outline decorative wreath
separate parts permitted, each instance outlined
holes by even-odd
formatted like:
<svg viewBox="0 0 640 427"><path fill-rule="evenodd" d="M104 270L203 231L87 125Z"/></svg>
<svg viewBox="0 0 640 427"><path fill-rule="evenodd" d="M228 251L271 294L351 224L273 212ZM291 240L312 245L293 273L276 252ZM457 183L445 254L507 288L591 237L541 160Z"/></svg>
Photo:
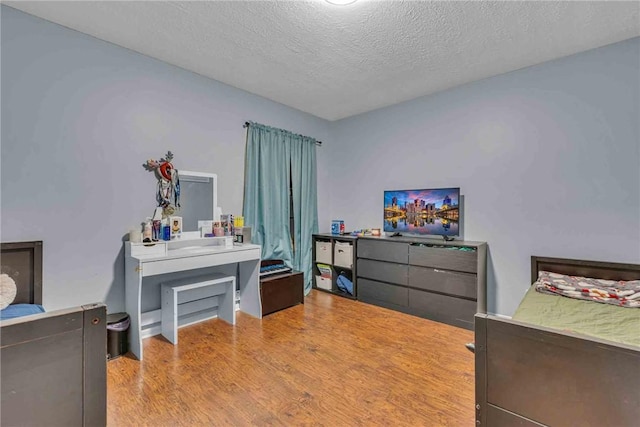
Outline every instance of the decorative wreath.
<svg viewBox="0 0 640 427"><path fill-rule="evenodd" d="M157 205L163 208L163 215L168 216L173 215L180 207L180 186L178 170L172 165L173 156L172 152L168 151L165 157L157 161L150 158L143 166L146 170L154 172L158 181L158 186L156 194Z"/></svg>

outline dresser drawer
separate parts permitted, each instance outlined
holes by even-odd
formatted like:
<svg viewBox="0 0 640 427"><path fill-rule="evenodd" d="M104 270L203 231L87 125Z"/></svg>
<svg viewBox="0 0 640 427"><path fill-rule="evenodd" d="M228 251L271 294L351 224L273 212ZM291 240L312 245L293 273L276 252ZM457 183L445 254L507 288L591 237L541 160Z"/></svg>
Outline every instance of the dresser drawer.
<svg viewBox="0 0 640 427"><path fill-rule="evenodd" d="M473 273L477 272L477 251L463 251L452 249L413 245L409 247L409 264L428 267Z"/></svg>
<svg viewBox="0 0 640 427"><path fill-rule="evenodd" d="M412 311L422 317L472 330L474 326L474 316L476 312L476 302L470 300L459 298L423 291L413 289L409 289L409 305Z"/></svg>
<svg viewBox="0 0 640 427"><path fill-rule="evenodd" d="M408 289L403 287L393 285L364 279L358 279L358 299L366 302L371 300L389 303L397 306L406 307L408 306Z"/></svg>
<svg viewBox="0 0 640 427"><path fill-rule="evenodd" d="M405 264L398 264L386 262L376 261L365 259L357 259L357 271L358 277L362 277L372 279L378 281L402 285L407 285L408 281L408 266Z"/></svg>
<svg viewBox="0 0 640 427"><path fill-rule="evenodd" d="M359 239L357 247L357 257L391 262L402 263L406 264L408 261L408 250L409 244L400 242L380 241L364 239Z"/></svg>
<svg viewBox="0 0 640 427"><path fill-rule="evenodd" d="M477 298L477 278L476 274L414 266L409 266L408 284L412 287L444 293L452 295L475 299Z"/></svg>

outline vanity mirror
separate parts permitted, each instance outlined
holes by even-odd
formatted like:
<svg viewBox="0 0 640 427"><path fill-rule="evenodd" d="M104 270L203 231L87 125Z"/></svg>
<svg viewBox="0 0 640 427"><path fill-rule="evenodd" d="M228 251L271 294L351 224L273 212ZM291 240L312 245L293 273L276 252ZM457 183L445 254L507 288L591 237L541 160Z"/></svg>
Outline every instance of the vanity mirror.
<svg viewBox="0 0 640 427"><path fill-rule="evenodd" d="M198 221L207 220L219 221L219 212L217 208L217 174L191 171L179 170L181 207L177 214L182 217L182 230L185 232L198 232Z"/></svg>

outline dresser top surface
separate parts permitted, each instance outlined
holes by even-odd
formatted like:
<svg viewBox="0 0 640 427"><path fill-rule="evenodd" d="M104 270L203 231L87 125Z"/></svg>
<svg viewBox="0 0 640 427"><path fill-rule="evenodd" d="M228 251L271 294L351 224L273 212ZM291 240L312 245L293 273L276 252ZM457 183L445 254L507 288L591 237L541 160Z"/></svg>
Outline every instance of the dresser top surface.
<svg viewBox="0 0 640 427"><path fill-rule="evenodd" d="M357 239L364 240L370 240L390 242L423 244L426 245L449 246L456 246L479 247L487 244L486 242L474 241L459 240L445 241L442 239L419 237L399 236L395 237L385 236L362 236Z"/></svg>
<svg viewBox="0 0 640 427"><path fill-rule="evenodd" d="M169 260L174 259L221 254L239 253L248 251L257 250L258 252L256 259L260 259L259 252L261 248L259 245L249 244L235 245L231 248L227 248L223 246L204 246L200 247L195 245L169 250L164 254L149 254L127 255L142 262L147 262ZM130 247L130 243L126 241L126 245Z"/></svg>

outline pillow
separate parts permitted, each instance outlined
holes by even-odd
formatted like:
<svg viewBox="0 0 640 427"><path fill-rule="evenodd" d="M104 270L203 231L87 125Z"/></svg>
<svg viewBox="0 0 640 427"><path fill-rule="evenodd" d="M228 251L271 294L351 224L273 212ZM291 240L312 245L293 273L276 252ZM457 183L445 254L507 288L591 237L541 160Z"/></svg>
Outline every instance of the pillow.
<svg viewBox="0 0 640 427"><path fill-rule="evenodd" d="M10 276L6 274L0 274L0 310L5 308L11 304L15 299L17 291L16 285L14 280Z"/></svg>

